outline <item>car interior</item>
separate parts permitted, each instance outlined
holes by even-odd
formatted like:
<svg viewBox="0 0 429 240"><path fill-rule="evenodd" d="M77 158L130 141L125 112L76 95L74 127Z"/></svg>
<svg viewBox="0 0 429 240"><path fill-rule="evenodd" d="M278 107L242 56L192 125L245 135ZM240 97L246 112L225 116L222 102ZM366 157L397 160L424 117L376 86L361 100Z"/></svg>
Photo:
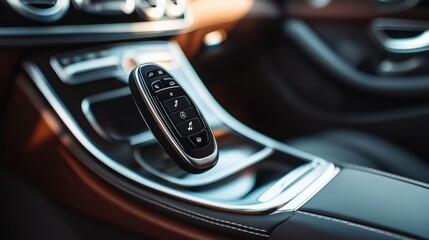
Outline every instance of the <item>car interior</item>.
<svg viewBox="0 0 429 240"><path fill-rule="evenodd" d="M7 239L400 239L429 239L429 47L429 1L424 0L20 0L3 0L0 4L0 185L3 190L1 206L3 236Z"/></svg>

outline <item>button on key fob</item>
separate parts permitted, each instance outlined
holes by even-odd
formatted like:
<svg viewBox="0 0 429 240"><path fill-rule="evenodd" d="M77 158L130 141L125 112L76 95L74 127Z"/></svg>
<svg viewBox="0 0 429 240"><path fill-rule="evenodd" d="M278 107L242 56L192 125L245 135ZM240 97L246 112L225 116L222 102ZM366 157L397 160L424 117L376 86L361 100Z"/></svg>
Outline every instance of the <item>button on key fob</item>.
<svg viewBox="0 0 429 240"><path fill-rule="evenodd" d="M137 67L130 73L129 84L134 100L139 110L147 125L161 146L178 165L186 171L193 173L200 173L209 170L217 163L218 155L217 145L213 134L209 126L196 105L174 77L170 73L160 66L155 64L144 64ZM153 74L160 72L164 74Z"/></svg>

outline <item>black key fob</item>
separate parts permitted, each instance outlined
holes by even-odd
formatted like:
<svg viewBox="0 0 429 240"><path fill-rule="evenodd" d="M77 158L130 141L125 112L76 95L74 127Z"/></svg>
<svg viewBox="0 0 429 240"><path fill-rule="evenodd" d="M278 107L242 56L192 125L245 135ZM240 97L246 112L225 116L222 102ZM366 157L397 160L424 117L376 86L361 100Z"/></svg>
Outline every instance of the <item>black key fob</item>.
<svg viewBox="0 0 429 240"><path fill-rule="evenodd" d="M151 131L162 147L177 164L186 171L193 173L200 173L210 169L217 163L218 155L218 150L215 138L209 126L196 105L190 97L172 75L159 65L153 64L144 64L135 68L130 74L129 81L129 85L135 102L148 127Z"/></svg>

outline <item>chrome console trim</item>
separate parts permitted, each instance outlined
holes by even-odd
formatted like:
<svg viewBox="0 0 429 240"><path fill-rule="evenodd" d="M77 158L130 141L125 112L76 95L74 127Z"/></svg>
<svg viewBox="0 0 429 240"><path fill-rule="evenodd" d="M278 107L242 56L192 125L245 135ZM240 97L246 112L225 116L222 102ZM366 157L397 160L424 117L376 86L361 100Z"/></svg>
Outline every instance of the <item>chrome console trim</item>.
<svg viewBox="0 0 429 240"><path fill-rule="evenodd" d="M371 30L372 34L385 50L393 53L404 54L424 52L429 50L429 23L426 21L408 20L386 19L375 19L371 24ZM421 33L413 37L401 38L395 38L390 36L385 32L390 30L393 31L420 31Z"/></svg>
<svg viewBox="0 0 429 240"><path fill-rule="evenodd" d="M83 54L77 54L70 56L54 56L50 58L50 63L52 67L63 82L70 85L86 83L92 81L102 80L108 78L115 78L126 83L128 82L128 75L131 71L129 64L129 61L139 66L141 63L150 62L156 63L161 62L169 62L171 66L168 66L168 69L174 69L175 67L169 54L158 49L150 49L143 47L135 47L132 51L123 49L125 47L117 47L113 51L105 50L95 51ZM70 62L65 66L61 66L60 61L65 58L69 61L74 57L83 58L89 55L98 55L102 55L102 56L94 58L83 59L79 62L74 63ZM79 74L81 73L88 73L85 75ZM122 55L117 53L122 51Z"/></svg>
<svg viewBox="0 0 429 240"><path fill-rule="evenodd" d="M307 163L309 164L303 165L295 169L291 172L280 179L274 184L270 187L264 193L259 196L258 201L261 202L267 202L273 199L279 195L288 188L291 184L304 176L308 173L315 167L316 167L316 164L312 163Z"/></svg>
<svg viewBox="0 0 429 240"><path fill-rule="evenodd" d="M294 211L320 190L324 186L338 173L339 169L332 164L320 158L291 147L276 141L255 131L244 125L227 113L215 100L198 77L178 45L172 42L158 42L154 43L148 42L147 44L162 44L166 46L177 64L180 64L180 69L182 73L178 78L183 77L187 79L186 85L182 82L183 87L190 93L195 91L213 113L227 125L235 131L253 140L270 148L296 156L310 163L314 164L314 168L298 181L270 200L266 202L262 202L251 204L236 204L221 202L200 197L187 190L181 189L175 189L154 181L145 178L109 157L94 145L86 134L80 127L76 121L57 95L37 65L31 62L24 62L23 66L26 71L37 87L57 114L60 120L56 116L52 115L47 116L46 111L39 109L42 113L42 117L48 118L48 124L53 122L52 119L56 119L54 127L61 126L60 121L62 121L72 134L89 153L112 170L131 180L155 191L195 204L223 211L245 214L253 214L276 213L284 211ZM68 141L64 138L60 138L66 146L73 149L73 142Z"/></svg>
<svg viewBox="0 0 429 240"><path fill-rule="evenodd" d="M309 200L316 194L340 172L340 168L336 167L332 165L333 167L328 169L319 176L318 179L311 184L306 188L298 195L294 198L292 199L285 205L276 210L273 214L284 212L295 211L297 210Z"/></svg>
<svg viewBox="0 0 429 240"><path fill-rule="evenodd" d="M198 178L186 179L180 179L166 174L161 172L154 168L143 159L141 157L135 149L134 155L137 162L146 170L157 176L175 184L188 187L193 187L206 185L217 181L227 177L245 168L265 159L275 151L272 149L267 147L253 154L246 159L244 159L238 164L232 165L224 169L217 171L216 167L220 165L215 165L212 169L204 173L198 175Z"/></svg>
<svg viewBox="0 0 429 240"><path fill-rule="evenodd" d="M90 81L94 79L102 79L106 77L118 77L123 73L120 68L120 60L118 56L106 56L101 58L86 60L78 63L70 64L64 67L61 66L57 58L53 57L50 61L51 65L64 83L71 84L77 84L86 82ZM83 74L88 72L92 72L93 73L82 77L82 72ZM112 71L107 69L112 68ZM75 77L80 74L81 76Z"/></svg>

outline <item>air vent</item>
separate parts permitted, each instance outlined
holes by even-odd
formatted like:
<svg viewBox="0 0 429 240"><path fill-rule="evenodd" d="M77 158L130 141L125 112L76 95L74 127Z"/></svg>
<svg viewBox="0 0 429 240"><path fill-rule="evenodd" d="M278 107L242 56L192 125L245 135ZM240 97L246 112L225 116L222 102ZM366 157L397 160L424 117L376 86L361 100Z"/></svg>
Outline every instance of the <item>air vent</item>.
<svg viewBox="0 0 429 240"><path fill-rule="evenodd" d="M144 17L149 20L158 20L164 17L165 15L171 18L177 18L181 17L185 13L187 6L187 0L136 0L136 9L138 13Z"/></svg>
<svg viewBox="0 0 429 240"><path fill-rule="evenodd" d="M115 15L132 14L135 9L135 0L73 0L74 5L79 8L87 12L95 14L106 15Z"/></svg>
<svg viewBox="0 0 429 240"><path fill-rule="evenodd" d="M70 4L69 0L6 0L17 12L26 17L34 20L46 22L52 22L57 20L61 18L66 12Z"/></svg>
<svg viewBox="0 0 429 240"><path fill-rule="evenodd" d="M137 12L149 20L157 20L161 19L164 15L166 10L167 2L167 0L137 0L136 3L136 7Z"/></svg>

